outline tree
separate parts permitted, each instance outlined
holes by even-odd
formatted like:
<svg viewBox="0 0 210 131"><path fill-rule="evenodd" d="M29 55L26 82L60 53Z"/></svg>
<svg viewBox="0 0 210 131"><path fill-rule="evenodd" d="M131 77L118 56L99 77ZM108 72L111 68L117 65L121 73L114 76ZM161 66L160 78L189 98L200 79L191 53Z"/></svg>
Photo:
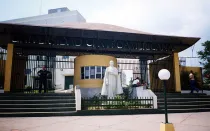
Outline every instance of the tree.
<svg viewBox="0 0 210 131"><path fill-rule="evenodd" d="M204 48L204 50L198 52L198 54L199 58L203 61L201 62L200 63L202 64L204 68L204 73L203 71L204 75L204 85L208 85L209 88L210 84L210 41L205 41L207 42L202 43L202 45Z"/></svg>

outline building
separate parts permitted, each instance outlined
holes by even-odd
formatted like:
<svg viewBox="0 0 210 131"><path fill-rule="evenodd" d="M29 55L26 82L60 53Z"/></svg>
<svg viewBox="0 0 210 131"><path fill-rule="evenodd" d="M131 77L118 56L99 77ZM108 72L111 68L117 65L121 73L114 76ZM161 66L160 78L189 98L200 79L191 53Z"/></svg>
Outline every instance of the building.
<svg viewBox="0 0 210 131"><path fill-rule="evenodd" d="M175 92L181 92L178 51L179 52L189 47L201 38L188 37L166 36L147 33L124 28L112 25L89 23L72 23L56 26L44 26L22 25L1 23L0 28L5 31L10 33L5 34L1 39L0 43L2 48L7 50L7 59L5 65L5 73L1 72L5 91L15 91L20 89L24 89L25 83L25 74L30 75L35 74L37 69L44 63L53 74L50 78L52 86L56 83L55 80L57 72L62 72L66 65L72 65L70 64L63 64L72 62L68 56L77 56L76 59L82 56L88 56L88 58L81 61L82 62L73 61L75 69L74 72L74 85L80 85L83 92L83 94L89 94L88 92L94 93L93 88L101 88L102 81L102 77L95 83L95 79L82 80L83 73L83 69L88 72L90 72L92 66L100 66L100 75L103 75L103 71L104 67L108 66L108 61L111 59L104 60L110 55L119 65L119 69L127 69L132 68L132 66L128 67L120 66L119 58L131 59L138 59L140 63L140 68L139 69L140 75L148 75L141 71L147 69L148 61L153 61L149 63L150 80L152 84L158 81L156 74L159 71L158 68L166 68L170 70L172 75L169 81L177 83L172 85L167 90ZM50 30L50 34L47 34L52 37L47 37L43 30ZM29 80L30 87L34 85L33 80ZM90 73L86 73L85 77L92 77ZM63 37L56 37L58 31L60 36L65 36ZM97 55L103 56L99 58L93 58ZM89 64L95 62L99 65ZM97 72L92 76L96 78ZM141 64L145 66L147 68L142 68ZM12 30L10 30L10 26L13 26ZM36 65L36 68L30 65ZM68 75L72 74L70 70ZM129 59L128 62L132 63ZM133 63L137 62L134 60ZM32 69L35 70L33 73Z"/></svg>
<svg viewBox="0 0 210 131"><path fill-rule="evenodd" d="M159 80L157 78L157 68L168 68L174 76L170 79L177 84L171 84L171 86L168 90L175 92L180 92L181 90L179 75L179 65L178 52L182 51L197 42L201 38L188 37L167 36L143 32L113 25L94 23L86 23L84 19L78 19L74 14L71 22L69 17L64 20L68 20L60 24L59 18L55 18L52 16L63 16L63 18L68 16L62 14L71 14L71 12L66 9L57 9L49 11L50 14L36 17L26 19L26 18L15 20L5 21L0 24L0 29L7 32L1 32L5 35L0 35L0 45L6 52L7 59L5 68L6 72L2 72L2 80L5 91L15 91L19 89L23 90L25 86L36 87L38 86L38 81L36 73L43 65L47 65L48 70L52 72L52 76L49 77L49 87L53 87L67 89L73 85L80 85L84 95L90 93L92 95L100 92L102 81L103 71L110 59L106 59L109 56L116 61L116 65L122 73L123 84L125 84L126 70L131 70L133 73L133 78L138 77L148 82L154 83ZM82 56L87 57L81 62L78 63L74 60ZM100 58L94 59L95 55L100 55ZM90 64L87 59L93 63L94 60L96 65ZM98 69L99 71L92 74L90 73ZM55 19L55 21L50 23L50 19ZM83 75L89 79L82 79ZM10 26L15 27L10 30ZM79 18L81 17L76 10ZM44 16L48 19L42 19ZM162 59L167 57L171 59ZM46 24L41 24L41 21ZM98 75L100 78L96 79ZM79 22L75 22L76 19ZM152 75L148 75L149 72ZM166 63L162 62L165 60ZM148 68L149 66L153 68ZM95 79L90 79L92 77Z"/></svg>
<svg viewBox="0 0 210 131"><path fill-rule="evenodd" d="M76 10L69 10L68 8L64 7L65 8L60 8L52 9L48 10L48 14L36 16L29 17L16 19L4 21L0 22L2 23L19 24L34 25L57 25L61 24L72 23L77 22L75 23L82 22L86 22L86 19Z"/></svg>

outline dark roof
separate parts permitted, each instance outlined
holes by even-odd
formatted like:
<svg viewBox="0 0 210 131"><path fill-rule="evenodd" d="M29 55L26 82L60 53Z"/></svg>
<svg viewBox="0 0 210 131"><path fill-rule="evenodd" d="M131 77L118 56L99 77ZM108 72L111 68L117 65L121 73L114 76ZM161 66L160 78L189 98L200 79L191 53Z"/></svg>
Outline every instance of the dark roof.
<svg viewBox="0 0 210 131"><path fill-rule="evenodd" d="M36 34L37 35L53 35L57 36L74 37L81 38L79 37L86 38L108 39L127 41L140 41L151 42L168 43L172 44L177 46L176 47L175 52L179 52L182 51L196 43L200 38L198 37L192 37L172 36L162 35L149 33L131 29L126 28L118 26L105 24L93 23L71 23L55 25L28 25L14 24L0 23L0 34L14 34L16 33L24 35L28 35L28 36ZM0 39L3 39L4 37L0 35Z"/></svg>

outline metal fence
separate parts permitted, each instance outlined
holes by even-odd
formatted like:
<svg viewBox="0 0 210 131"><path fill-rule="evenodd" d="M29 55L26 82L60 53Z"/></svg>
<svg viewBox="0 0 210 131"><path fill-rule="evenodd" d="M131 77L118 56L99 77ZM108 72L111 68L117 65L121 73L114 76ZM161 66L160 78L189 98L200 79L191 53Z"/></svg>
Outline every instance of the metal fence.
<svg viewBox="0 0 210 131"><path fill-rule="evenodd" d="M59 75L60 77L62 71L66 69L73 69L74 67L74 58L70 58L67 56L57 56L51 52L36 51L31 53L27 50L23 50L15 49L14 52L13 62L11 89L12 92L36 93L39 93L40 79L38 75L38 72L45 66L47 71L49 72L46 82L47 92L53 92L55 89L56 83L56 79ZM58 75L56 78L56 76L56 72L60 74L57 74ZM44 86L45 85L42 85L42 90ZM36 55L31 55L33 53Z"/></svg>
<svg viewBox="0 0 210 131"><path fill-rule="evenodd" d="M4 76L5 74L4 75L5 71L5 67L7 56L7 51L4 49L0 48L0 89L3 89L4 85Z"/></svg>
<svg viewBox="0 0 210 131"><path fill-rule="evenodd" d="M154 108L153 105L153 98L151 97L134 98L130 99L118 98L102 98L95 97L91 98L82 98L82 102L81 104L82 110L99 110L116 109L143 109Z"/></svg>

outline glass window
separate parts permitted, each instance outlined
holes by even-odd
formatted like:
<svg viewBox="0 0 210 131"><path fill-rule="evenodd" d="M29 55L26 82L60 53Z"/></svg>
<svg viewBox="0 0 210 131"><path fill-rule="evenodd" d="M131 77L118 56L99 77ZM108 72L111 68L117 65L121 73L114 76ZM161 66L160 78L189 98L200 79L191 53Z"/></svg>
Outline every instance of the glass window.
<svg viewBox="0 0 210 131"><path fill-rule="evenodd" d="M101 71L101 67L98 66L96 69L96 79L101 79L102 75Z"/></svg>
<svg viewBox="0 0 210 131"><path fill-rule="evenodd" d="M69 59L69 56L63 56L63 59Z"/></svg>
<svg viewBox="0 0 210 131"><path fill-rule="evenodd" d="M104 77L106 68L105 66L101 67L103 66L87 66L85 67L81 67L81 79L102 79Z"/></svg>
<svg viewBox="0 0 210 131"><path fill-rule="evenodd" d="M95 79L95 66L91 66L90 69L90 77L91 79Z"/></svg>
<svg viewBox="0 0 210 131"><path fill-rule="evenodd" d="M84 79L84 67L81 67L81 79Z"/></svg>
<svg viewBox="0 0 210 131"><path fill-rule="evenodd" d="M102 78L104 78L106 67L102 67Z"/></svg>
<svg viewBox="0 0 210 131"><path fill-rule="evenodd" d="M85 79L89 79L90 73L89 67L85 67Z"/></svg>

